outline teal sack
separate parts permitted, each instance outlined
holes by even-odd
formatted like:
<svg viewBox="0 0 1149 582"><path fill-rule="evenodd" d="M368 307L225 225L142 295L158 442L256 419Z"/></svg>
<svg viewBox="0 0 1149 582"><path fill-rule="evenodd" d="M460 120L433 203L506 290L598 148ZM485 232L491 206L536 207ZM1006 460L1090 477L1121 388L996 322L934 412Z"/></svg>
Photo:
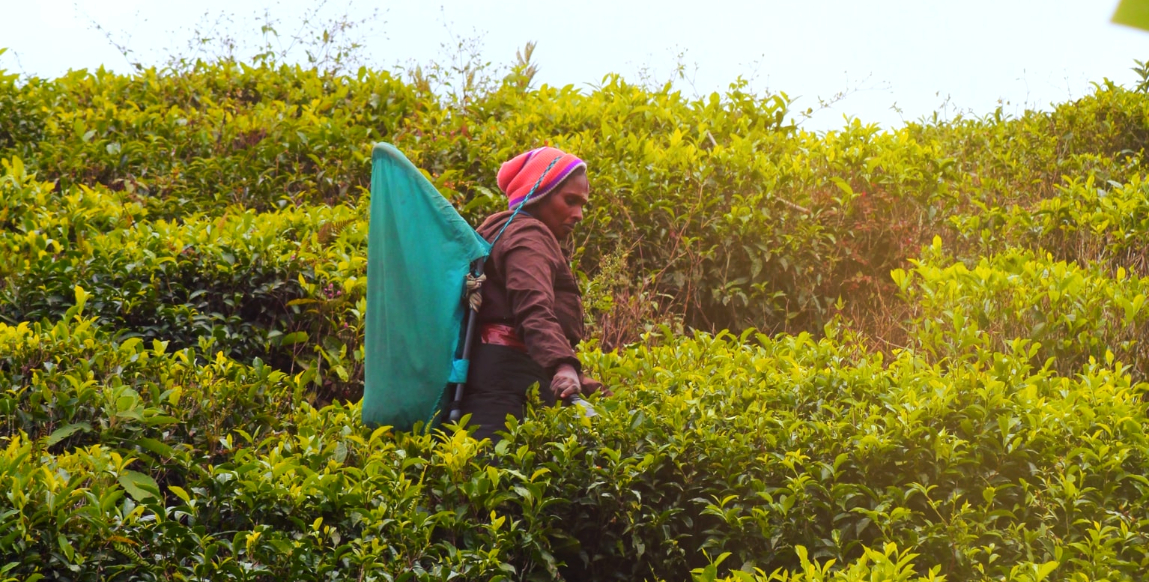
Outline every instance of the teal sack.
<svg viewBox="0 0 1149 582"><path fill-rule="evenodd" d="M365 346L365 383L361 414L365 425L389 425L398 430L411 430L416 422L431 420L438 412L446 386L466 373L466 362L456 362L464 313L462 298L472 262L488 255L490 246L397 148L382 142L373 149L368 253Z"/></svg>

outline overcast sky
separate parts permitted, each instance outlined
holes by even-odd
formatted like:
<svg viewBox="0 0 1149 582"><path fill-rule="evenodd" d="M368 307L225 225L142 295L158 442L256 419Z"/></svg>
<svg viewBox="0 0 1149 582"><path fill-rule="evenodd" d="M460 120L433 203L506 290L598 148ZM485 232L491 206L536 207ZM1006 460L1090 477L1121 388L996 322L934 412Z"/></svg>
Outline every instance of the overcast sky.
<svg viewBox="0 0 1149 582"><path fill-rule="evenodd" d="M818 131L842 126L844 114L891 128L937 111L951 115L956 110L991 113L1001 100L1008 114L1080 97L1105 77L1126 85L1134 84L1133 61L1149 59L1149 34L1109 23L1117 1L1019 0L944 2L917 0L832 1L826 0L731 2L721 0L640 2L418 1L352 0L355 16L379 12L363 52L369 66L389 67L449 58L445 48L462 39L478 39L485 59L507 65L526 41L537 41L538 82L589 87L613 71L629 79L670 79L677 63L686 64L687 78L678 85L688 95L721 91L739 75L751 81L754 89L786 92L801 110L844 90L848 96L802 125ZM0 46L10 50L0 57L0 69L52 78L70 69L104 67L129 72L128 62L91 23L99 23L146 64L162 64L166 54L184 52L195 24L206 14L235 16L235 29L251 30L250 39L258 38L253 15L269 6L288 28L315 0L248 1L199 0L193 4L137 0L0 0ZM349 0L328 0L328 16L345 7Z"/></svg>

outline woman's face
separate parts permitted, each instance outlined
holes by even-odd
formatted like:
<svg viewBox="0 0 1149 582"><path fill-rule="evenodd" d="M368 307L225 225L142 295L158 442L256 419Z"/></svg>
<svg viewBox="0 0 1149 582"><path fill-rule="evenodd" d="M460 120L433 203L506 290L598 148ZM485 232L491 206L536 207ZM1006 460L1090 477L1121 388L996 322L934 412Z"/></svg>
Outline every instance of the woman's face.
<svg viewBox="0 0 1149 582"><path fill-rule="evenodd" d="M539 202L537 208L531 209L531 213L544 223L560 242L565 240L572 232L576 224L583 219L583 207L588 202L589 188L589 182L585 173L579 173L565 180L559 187Z"/></svg>

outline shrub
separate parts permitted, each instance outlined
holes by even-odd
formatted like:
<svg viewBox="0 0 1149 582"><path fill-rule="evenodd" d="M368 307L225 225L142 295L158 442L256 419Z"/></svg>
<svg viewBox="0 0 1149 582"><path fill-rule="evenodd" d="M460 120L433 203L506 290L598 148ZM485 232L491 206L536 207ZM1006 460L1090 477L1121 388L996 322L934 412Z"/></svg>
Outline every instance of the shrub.
<svg viewBox="0 0 1149 582"><path fill-rule="evenodd" d="M1112 365L1115 357L1132 364L1130 371L1140 380L1145 379L1143 363L1147 361L1146 345L1140 340L1146 336L1149 314L1144 308L1149 288L1149 277L1131 277L1123 267L1112 278L1107 270L1086 268L1031 251L1012 250L981 259L970 267L946 255L938 238L909 272L895 269L891 276L914 307L912 336L920 349L946 360L982 357L1001 351L1027 352L1033 363L1070 375L1089 362L1103 360Z"/></svg>

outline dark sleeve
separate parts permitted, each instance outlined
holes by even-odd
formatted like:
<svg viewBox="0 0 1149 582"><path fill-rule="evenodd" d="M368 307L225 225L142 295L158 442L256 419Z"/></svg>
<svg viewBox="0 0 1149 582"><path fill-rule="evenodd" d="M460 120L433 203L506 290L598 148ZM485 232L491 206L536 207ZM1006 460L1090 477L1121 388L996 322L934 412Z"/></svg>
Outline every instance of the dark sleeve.
<svg viewBox="0 0 1149 582"><path fill-rule="evenodd" d="M505 276L506 290L517 331L527 347L529 355L551 376L562 363L569 363L581 372L581 367L570 341L566 338L555 312L555 299L554 282L556 265L555 260L563 260L560 248L551 234L540 225L524 225L511 236L499 257L498 267Z"/></svg>

